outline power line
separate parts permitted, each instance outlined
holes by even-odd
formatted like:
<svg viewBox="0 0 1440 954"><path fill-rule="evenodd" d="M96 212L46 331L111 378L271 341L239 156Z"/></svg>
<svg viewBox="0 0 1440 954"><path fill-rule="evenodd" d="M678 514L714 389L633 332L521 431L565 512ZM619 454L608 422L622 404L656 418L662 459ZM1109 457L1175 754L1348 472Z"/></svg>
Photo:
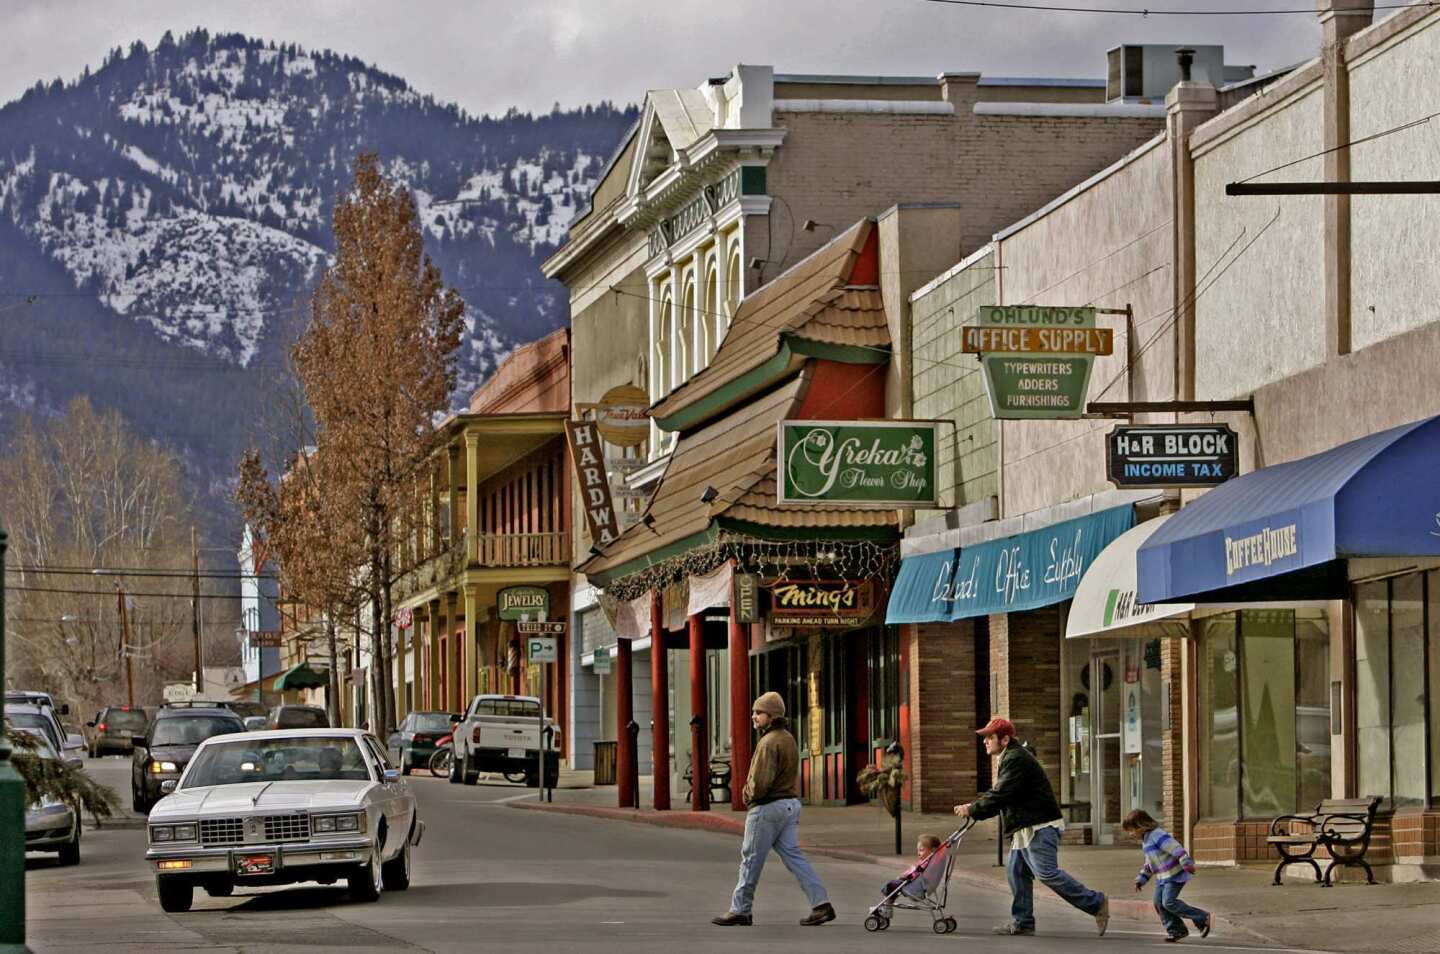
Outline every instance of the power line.
<svg viewBox="0 0 1440 954"><path fill-rule="evenodd" d="M929 3L958 6L1040 12L1078 13L1104 15L1125 15L1143 18L1163 16L1179 17L1188 16L1251 16L1296 15L1317 16L1315 8L1303 9L1221 9L1199 10L1159 10L1146 8L1086 7L1064 5L1015 2L1001 2L997 0L922 0ZM1418 0L1412 3L1375 4L1373 9L1377 11L1440 6L1440 0Z"/></svg>
<svg viewBox="0 0 1440 954"><path fill-rule="evenodd" d="M1260 177L1298 164L1316 158L1360 144L1378 139L1428 123L1432 119L1440 115L1439 111L1365 137L1353 140L1254 174L1236 183L1243 184Z"/></svg>
<svg viewBox="0 0 1440 954"><path fill-rule="evenodd" d="M116 590L79 590L62 588L7 584L5 588L9 592L26 592L47 593L80 596L101 596L113 599L116 595ZM192 599L194 595L188 592L167 593L131 591L127 589L123 591L126 597L141 598L171 598ZM200 593L199 599L216 599L232 601L238 601L242 598L237 594L213 594Z"/></svg>
<svg viewBox="0 0 1440 954"><path fill-rule="evenodd" d="M208 571L199 573L183 570L170 570L164 569L148 570L136 568L91 568L79 566L45 565L17 566L6 567L6 573L24 572L38 574L120 576L192 579L192 578L230 580L259 579L265 580L278 579L276 575L220 571Z"/></svg>

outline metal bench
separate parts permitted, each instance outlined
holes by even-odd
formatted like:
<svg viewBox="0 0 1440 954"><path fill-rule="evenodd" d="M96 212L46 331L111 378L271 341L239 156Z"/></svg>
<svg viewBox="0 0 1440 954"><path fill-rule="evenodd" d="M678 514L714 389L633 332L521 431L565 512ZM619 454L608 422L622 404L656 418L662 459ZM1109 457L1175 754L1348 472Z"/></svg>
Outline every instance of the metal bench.
<svg viewBox="0 0 1440 954"><path fill-rule="evenodd" d="M1364 867L1368 884L1376 884L1373 872L1365 858L1373 831L1376 811L1381 800L1378 796L1354 799L1334 799L1322 801L1313 813L1279 816L1272 822L1266 843L1274 846L1280 857L1274 876L1274 885L1282 885L1282 873L1286 866L1297 863L1309 864L1314 870L1317 883L1325 887L1333 886L1332 873L1336 867ZM1314 853L1322 847L1326 849L1331 861L1323 873Z"/></svg>

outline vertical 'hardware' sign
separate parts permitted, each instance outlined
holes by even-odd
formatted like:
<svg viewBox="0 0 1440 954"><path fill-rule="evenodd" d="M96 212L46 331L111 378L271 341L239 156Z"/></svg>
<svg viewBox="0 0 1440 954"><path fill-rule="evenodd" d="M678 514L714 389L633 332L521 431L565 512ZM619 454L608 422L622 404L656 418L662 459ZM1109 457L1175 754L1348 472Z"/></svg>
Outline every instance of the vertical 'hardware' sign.
<svg viewBox="0 0 1440 954"><path fill-rule="evenodd" d="M602 548L618 538L620 531L611 493L600 435L595 422L573 420L566 422L572 461L580 486L588 526L594 545Z"/></svg>

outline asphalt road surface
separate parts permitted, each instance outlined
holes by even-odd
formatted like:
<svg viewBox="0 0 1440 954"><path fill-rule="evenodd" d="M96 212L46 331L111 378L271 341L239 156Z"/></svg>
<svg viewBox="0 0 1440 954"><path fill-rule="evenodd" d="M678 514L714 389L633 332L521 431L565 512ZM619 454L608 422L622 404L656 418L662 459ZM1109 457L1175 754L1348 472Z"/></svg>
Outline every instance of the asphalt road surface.
<svg viewBox="0 0 1440 954"><path fill-rule="evenodd" d="M736 875L739 840L732 835L658 828L631 823L515 810L506 802L535 797L533 791L502 782L462 788L417 772L410 780L429 830L414 855L412 887L369 904L348 902L342 887L305 886L246 890L221 900L197 890L194 911L174 916L161 913L144 857L144 831L135 828L86 831L80 866L60 869L48 855L30 855L27 864L29 946L38 954L189 951L447 951L753 952L759 947L792 951L873 952L878 945L937 951L1091 952L1152 949L1164 936L1157 925L1115 920L1103 941L1096 937L1093 920L1067 907L1039 905L1040 934L1032 938L994 938L989 929L1008 918L1008 894L955 883L949 912L960 922L956 934L935 936L925 913L899 911L887 935L868 935L861 926L866 910L897 868L812 857L839 913L839 920L815 929L796 924L808 911L802 892L773 855L757 890L754 927L719 928L708 919L725 911ZM1281 951L1242 936L1218 934L1184 943L1215 951ZM118 789L128 805L128 759L109 758L89 763L94 776Z"/></svg>

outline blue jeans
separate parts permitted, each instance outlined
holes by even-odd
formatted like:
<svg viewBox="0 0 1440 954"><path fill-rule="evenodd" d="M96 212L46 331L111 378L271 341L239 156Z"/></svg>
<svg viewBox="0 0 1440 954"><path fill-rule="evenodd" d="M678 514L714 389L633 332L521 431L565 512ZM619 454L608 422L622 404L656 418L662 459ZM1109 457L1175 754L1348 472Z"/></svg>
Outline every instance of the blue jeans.
<svg viewBox="0 0 1440 954"><path fill-rule="evenodd" d="M1036 832L1027 849L1010 848L1007 866L1007 877L1012 893L1012 920L1017 927L1033 930L1035 926L1033 903L1033 881L1037 878L1065 901L1092 916L1098 913L1106 898L1102 893L1089 889L1058 867L1057 860L1060 832L1053 828L1044 828Z"/></svg>
<svg viewBox="0 0 1440 954"><path fill-rule="evenodd" d="M768 854L773 848L804 891L812 908L827 903L828 896L824 886L798 845L799 799L790 798L752 807L747 813L741 852L739 876L730 906L730 912L750 915L755 888L760 878Z"/></svg>
<svg viewBox="0 0 1440 954"><path fill-rule="evenodd" d="M1185 937L1188 933L1183 919L1190 919L1197 929L1203 929L1208 922L1210 916L1207 912L1189 905L1180 899L1179 894L1187 882L1174 880L1166 881L1157 880L1155 884L1154 897L1154 907L1169 935L1173 937Z"/></svg>

